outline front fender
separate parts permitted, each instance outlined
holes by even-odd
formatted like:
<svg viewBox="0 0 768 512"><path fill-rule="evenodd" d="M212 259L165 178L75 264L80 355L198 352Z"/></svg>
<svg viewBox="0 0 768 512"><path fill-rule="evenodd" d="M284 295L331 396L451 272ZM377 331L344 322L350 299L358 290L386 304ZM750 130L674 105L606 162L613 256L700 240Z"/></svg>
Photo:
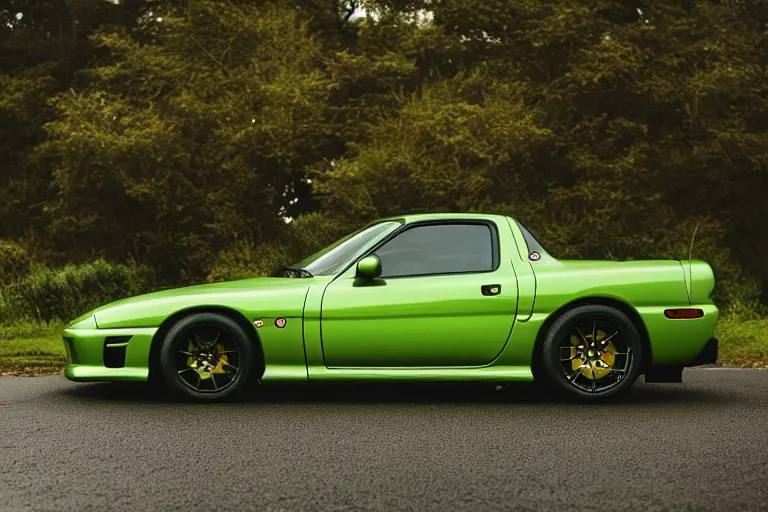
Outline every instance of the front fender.
<svg viewBox="0 0 768 512"><path fill-rule="evenodd" d="M304 299L308 289L312 284L309 279L255 279L242 282L197 286L152 293L118 301L96 309L92 313L99 329L108 329L158 327L170 316L188 309L205 308L224 308L238 311L251 321L255 318L268 317L302 318Z"/></svg>

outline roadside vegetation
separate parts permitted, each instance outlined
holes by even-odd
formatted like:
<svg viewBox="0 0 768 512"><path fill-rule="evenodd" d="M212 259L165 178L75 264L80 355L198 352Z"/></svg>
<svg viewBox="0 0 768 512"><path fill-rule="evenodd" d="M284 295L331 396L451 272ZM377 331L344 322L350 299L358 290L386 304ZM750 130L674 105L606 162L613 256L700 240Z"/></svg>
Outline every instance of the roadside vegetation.
<svg viewBox="0 0 768 512"><path fill-rule="evenodd" d="M760 368L768 368L768 315L766 315L765 308L755 303L748 304L736 303L725 310L720 320L715 334L719 341L719 364L726 366L749 368L755 367Z"/></svg>
<svg viewBox="0 0 768 512"><path fill-rule="evenodd" d="M718 279L714 299L725 313L719 331L723 363L747 366L764 363L768 330L760 303L768 303L768 75L768 1L599 0L348 0L326 1L175 0L83 1L7 0L0 8L0 321L0 369L58 368L53 328L102 303L151 290L272 273L280 265L291 264L375 218L421 211L479 211L511 215L528 227L553 257L575 259L688 258L693 229L697 228L692 257L710 262Z"/></svg>
<svg viewBox="0 0 768 512"><path fill-rule="evenodd" d="M0 326L0 375L40 375L61 373L65 362L65 350L60 336L62 323L42 323L35 321L21 322L11 326Z"/></svg>

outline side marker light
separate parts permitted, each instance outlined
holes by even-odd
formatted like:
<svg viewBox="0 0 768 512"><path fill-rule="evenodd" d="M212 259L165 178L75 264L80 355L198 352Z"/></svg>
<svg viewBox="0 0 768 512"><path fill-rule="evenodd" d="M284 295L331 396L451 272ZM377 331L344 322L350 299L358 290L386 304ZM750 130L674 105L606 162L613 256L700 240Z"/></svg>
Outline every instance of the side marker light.
<svg viewBox="0 0 768 512"><path fill-rule="evenodd" d="M670 319L693 319L700 318L704 316L703 310L697 309L684 308L682 309L668 309L664 311L665 316Z"/></svg>

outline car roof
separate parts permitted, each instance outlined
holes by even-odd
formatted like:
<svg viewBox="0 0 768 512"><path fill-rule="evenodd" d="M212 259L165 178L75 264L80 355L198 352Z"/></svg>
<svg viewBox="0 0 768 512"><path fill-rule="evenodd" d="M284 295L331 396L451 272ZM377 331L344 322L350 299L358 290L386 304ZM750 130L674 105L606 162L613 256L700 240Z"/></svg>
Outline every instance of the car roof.
<svg viewBox="0 0 768 512"><path fill-rule="evenodd" d="M493 219L497 220L506 218L506 216L495 214L471 213L444 213L418 213L402 215L379 219L377 222L388 221L399 221L408 223L438 220L488 220Z"/></svg>

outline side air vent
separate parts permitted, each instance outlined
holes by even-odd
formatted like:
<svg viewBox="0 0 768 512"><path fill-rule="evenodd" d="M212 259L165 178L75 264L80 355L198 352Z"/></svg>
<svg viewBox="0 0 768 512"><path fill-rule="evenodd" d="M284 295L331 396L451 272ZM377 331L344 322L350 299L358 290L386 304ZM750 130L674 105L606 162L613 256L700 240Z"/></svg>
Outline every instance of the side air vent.
<svg viewBox="0 0 768 512"><path fill-rule="evenodd" d="M104 351L104 366L110 368L120 368L125 367L126 348L132 336L116 336L105 338Z"/></svg>
<svg viewBox="0 0 768 512"><path fill-rule="evenodd" d="M66 351L67 360L69 364L78 364L78 361L74 345L74 339L72 338L64 337L63 339Z"/></svg>

